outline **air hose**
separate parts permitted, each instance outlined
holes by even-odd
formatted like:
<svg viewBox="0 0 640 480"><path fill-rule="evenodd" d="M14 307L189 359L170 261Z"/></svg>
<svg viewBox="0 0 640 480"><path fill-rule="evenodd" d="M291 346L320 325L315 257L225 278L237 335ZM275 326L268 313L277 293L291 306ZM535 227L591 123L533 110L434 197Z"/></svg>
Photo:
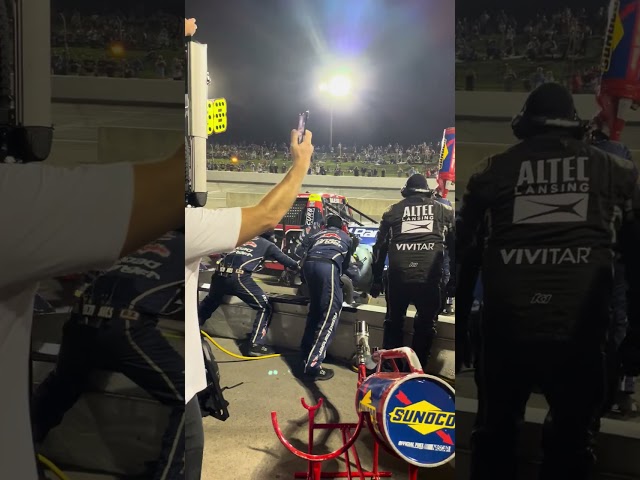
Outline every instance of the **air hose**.
<svg viewBox="0 0 640 480"><path fill-rule="evenodd" d="M70 480L69 477L64 474L52 461L40 454L38 454L37 457L40 462L47 467L47 469L53 473L60 480Z"/></svg>
<svg viewBox="0 0 640 480"><path fill-rule="evenodd" d="M205 331L201 330L201 334L208 340L224 353L234 358L242 360L260 360L272 358L281 357L281 354L274 354L257 357L248 357L236 354L233 353L227 350L218 343L211 337Z"/></svg>
<svg viewBox="0 0 640 480"><path fill-rule="evenodd" d="M257 357L249 357L236 354L224 348L209 335L205 331L201 330L201 335L204 337L220 350L224 353L234 358L245 361L248 360L253 360L251 361L260 360L274 358L284 356L281 354L274 354ZM183 336L168 334L163 334L164 337L169 338L173 338L177 339L184 338Z"/></svg>

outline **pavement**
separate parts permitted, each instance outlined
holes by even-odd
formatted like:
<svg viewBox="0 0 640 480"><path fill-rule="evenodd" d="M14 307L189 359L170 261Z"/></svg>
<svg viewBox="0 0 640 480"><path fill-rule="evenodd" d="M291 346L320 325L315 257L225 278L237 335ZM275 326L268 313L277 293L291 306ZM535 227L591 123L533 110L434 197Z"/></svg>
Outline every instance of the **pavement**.
<svg viewBox="0 0 640 480"><path fill-rule="evenodd" d="M316 421L323 422L357 422L355 399L357 376L349 366L338 363L331 364L330 359L324 363L335 370L335 377L328 381L306 384L295 377L290 364L298 359L295 351L284 357L246 361L235 360L214 347L214 354L219 364L222 386L235 387L225 391L225 397L229 404L230 419L221 422L210 417L205 419L205 447L202 479L247 480L293 479L295 472L306 471L306 463L289 452L276 437L270 417L272 411L276 412L285 437L297 448L306 451L308 442L307 415L301 404L301 397L309 404L316 404L319 398L325 399ZM408 479L408 469L406 464L384 452L380 453L380 469L391 471L395 479ZM372 468L372 438L365 430L355 444L364 468ZM418 479L447 480L455 478L454 462L434 469L421 469ZM255 273L254 278L270 293L295 294L295 289L279 284L276 277ZM340 447L342 443L338 431L331 434L317 434L317 453L327 453ZM343 457L323 463L323 472L345 469ZM222 347L234 353L240 353L237 342L231 339L215 339ZM374 299L368 298L371 305L385 306L384 296ZM350 463L356 468L352 457ZM224 478L219 474L224 469Z"/></svg>
<svg viewBox="0 0 640 480"><path fill-rule="evenodd" d="M593 480L640 480L640 465L637 458L637 453L640 449L640 415L636 414L625 415L609 412L601 421L600 431L596 438L595 453L597 460ZM548 404L542 394L533 393L529 399L525 413L525 422L522 426L518 441L518 480L537 480L542 453L541 448L543 426L548 410ZM477 410L477 391L472 370L464 370L456 375L456 421L457 433L456 437L457 467L458 478L465 479L470 478L470 437ZM635 401L640 403L640 392L635 392ZM575 401L580 401L578 392ZM505 389L509 380L505 379Z"/></svg>
<svg viewBox="0 0 640 480"><path fill-rule="evenodd" d="M257 480L294 479L294 472L306 471L306 463L289 452L276 437L270 418L271 411L276 411L284 436L297 448L306 451L308 443L307 415L299 400L304 397L308 404L315 404L320 397L325 401L317 416L317 422L356 422L355 399L357 376L348 366L326 364L335 370L335 376L330 381L304 384L293 375L290 364L297 359L294 352L291 356L248 361L238 361L214 348L214 353L219 363L222 386L234 387L225 391L225 397L229 404L230 416L224 423L210 417L204 419L205 447L202 480ZM384 452L380 453L380 469L392 471L394 479L408 479L408 469L406 464ZM433 469L422 469L417 477L421 480L454 480L454 460L449 464ZM317 434L315 453L327 453L340 447L342 443L338 432ZM371 468L372 440L366 430L355 444L364 468ZM326 462L323 466L323 472L344 469L345 461L341 458ZM215 339L226 349L234 353L240 353L235 341L227 339Z"/></svg>

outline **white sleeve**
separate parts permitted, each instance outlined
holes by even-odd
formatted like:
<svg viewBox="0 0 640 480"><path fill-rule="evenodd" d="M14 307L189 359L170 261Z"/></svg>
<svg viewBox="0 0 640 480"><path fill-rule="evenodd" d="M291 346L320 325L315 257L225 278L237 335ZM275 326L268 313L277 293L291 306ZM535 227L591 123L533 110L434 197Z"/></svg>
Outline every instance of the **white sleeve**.
<svg viewBox="0 0 640 480"><path fill-rule="evenodd" d="M26 283L64 274L93 269L105 268L113 264L118 258L127 234L133 204L133 170L131 165L123 164L82 166L74 168L63 168L41 164L22 165L0 165L0 223L2 230L0 237L0 288L18 287Z"/></svg>
<svg viewBox="0 0 640 480"><path fill-rule="evenodd" d="M203 256L218 253L228 252L235 249L239 237L242 220L242 213L241 208L208 209L204 208L186 208L185 213L185 259L186 263L196 260Z"/></svg>

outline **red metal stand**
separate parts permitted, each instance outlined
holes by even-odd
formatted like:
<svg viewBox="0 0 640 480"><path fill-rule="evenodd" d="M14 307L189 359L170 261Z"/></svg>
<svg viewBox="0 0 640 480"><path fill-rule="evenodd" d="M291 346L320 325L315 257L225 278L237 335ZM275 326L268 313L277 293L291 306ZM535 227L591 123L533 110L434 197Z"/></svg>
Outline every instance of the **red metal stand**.
<svg viewBox="0 0 640 480"><path fill-rule="evenodd" d="M276 412L271 412L272 423L276 434L283 445L293 454L308 461L308 467L306 472L295 472L294 478L299 479L314 480L342 478L363 480L367 479L376 480L393 477L391 472L379 470L379 457L380 447L397 458L397 454L382 441L373 428L369 415L363 412L358 412L358 423L315 423L315 415L324 402L321 397L316 405L310 406L301 398L302 406L307 410L309 420L308 431L308 452L303 452L292 445L284 436L278 422ZM315 430L340 430L343 446L333 452L326 454L313 454L314 440L314 434ZM363 470L355 444L363 428L368 428L373 437L373 460L372 470ZM322 462L333 459L342 456L345 463L345 471L322 472ZM366 367L360 364L358 374L358 387L366 377ZM409 480L417 480L418 467L409 464ZM351 464L350 450L356 467L354 471ZM395 371L399 371L397 366L392 362Z"/></svg>
<svg viewBox="0 0 640 480"><path fill-rule="evenodd" d="M365 479L379 480L392 477L392 472L379 471L378 464L379 444L374 440L373 448L373 466L371 471L363 469L359 455L354 445L361 432L365 422L365 413L358 413L358 423L315 423L315 413L323 404L322 397L316 405L308 406L303 397L300 402L308 412L309 420L309 441L308 452L303 452L294 447L284 437L278 423L276 411L271 413L272 421L276 434L285 447L293 454L308 461L308 468L306 472L295 472L294 479L318 480L329 478L341 478L366 480ZM336 451L327 454L313 455L314 441L314 434L315 430L340 430L343 445ZM322 462L333 459L342 456L345 462L345 470L334 472L321 472ZM350 451L353 456L353 460L355 464L355 471L351 463Z"/></svg>

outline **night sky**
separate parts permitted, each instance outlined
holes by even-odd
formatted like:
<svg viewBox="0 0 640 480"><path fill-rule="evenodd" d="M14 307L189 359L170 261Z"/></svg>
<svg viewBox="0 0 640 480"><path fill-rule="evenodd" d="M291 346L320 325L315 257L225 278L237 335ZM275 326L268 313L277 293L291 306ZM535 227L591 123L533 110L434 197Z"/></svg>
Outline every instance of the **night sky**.
<svg viewBox="0 0 640 480"><path fill-rule="evenodd" d="M350 68L357 100L347 105L336 104L334 108L334 143L379 145L398 142L404 145L440 140L444 128L454 125L454 1L447 0L186 0L186 16L197 18L198 30L195 39L208 44L210 73L212 80L211 97L225 97L228 102L229 129L226 133L212 138L219 143L288 141L288 132L296 126L298 112L310 109L308 128L314 132L314 145L328 144L330 101L318 91L321 80L337 69Z"/></svg>

